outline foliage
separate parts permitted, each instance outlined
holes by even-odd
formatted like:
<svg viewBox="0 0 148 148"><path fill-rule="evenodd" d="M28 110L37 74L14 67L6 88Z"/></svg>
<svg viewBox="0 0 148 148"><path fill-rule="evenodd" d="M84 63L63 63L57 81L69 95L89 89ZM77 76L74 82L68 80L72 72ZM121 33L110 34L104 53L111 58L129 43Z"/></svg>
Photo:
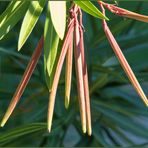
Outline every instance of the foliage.
<svg viewBox="0 0 148 148"><path fill-rule="evenodd" d="M47 88L48 81L53 77L52 68L54 72L54 62L57 62L57 58L63 42L62 41L66 26L66 15L62 14L65 21L61 22L65 27L59 28L58 31L54 29L57 24L52 24L54 16L50 18L49 12L53 15L60 15L50 12L43 0L41 6L45 9L32 7L32 3L27 1L20 3L21 2L0 2L0 10L2 14L0 17L0 36L3 40L0 40L0 55L1 69L0 98L0 118L2 119L3 115L18 84L29 60L32 52L44 29L45 43L44 56L41 57L30 81L21 99L20 103L16 108L9 121L4 127L0 129L0 146L107 146L133 146L147 144L148 134L148 128L145 123L147 122L148 113L147 109L128 81L112 51L107 41L104 33L101 27L101 20L93 16L99 15L99 18L104 18L96 3L88 4L89 8L81 2L79 4L87 13L83 12L83 22L85 30L84 37L86 56L88 67L91 103L92 123L92 137L82 134L76 88L76 75L72 76L72 87L70 107L67 109L64 108L64 88L65 75L63 71L57 93L53 125L51 133L48 133L46 129L46 116L49 91L51 83ZM112 32L115 36L132 68L147 94L148 78L147 80L148 70L147 52L148 45L147 38L148 36L147 23L140 23L136 21L128 19L124 19L109 13L105 14L110 20L108 23ZM118 6L144 14L148 14L147 8L148 2L135 2L122 2L118 2ZM31 20L33 14L36 15L27 30L26 20ZM138 143L134 138L136 137L143 139ZM23 49L17 53L17 45L19 39L19 45L18 49ZM58 52L49 52L49 48ZM67 8L66 12L70 6L67 2ZM21 27L21 35L18 34ZM48 8L52 5L48 4ZM54 57L52 61L50 57ZM44 79L44 71L46 75ZM64 4L62 9L65 9ZM34 10L34 13L29 12Z"/></svg>

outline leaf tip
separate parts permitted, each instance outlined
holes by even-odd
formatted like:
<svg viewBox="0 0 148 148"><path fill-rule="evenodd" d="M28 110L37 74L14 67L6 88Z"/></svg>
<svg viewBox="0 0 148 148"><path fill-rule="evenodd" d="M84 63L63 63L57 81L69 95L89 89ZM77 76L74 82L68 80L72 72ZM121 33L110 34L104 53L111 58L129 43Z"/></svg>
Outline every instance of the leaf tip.
<svg viewBox="0 0 148 148"><path fill-rule="evenodd" d="M24 44L20 44L20 42L18 42L18 46L17 50L20 51L23 45Z"/></svg>
<svg viewBox="0 0 148 148"><path fill-rule="evenodd" d="M19 46L17 50L19 52L21 49Z"/></svg>
<svg viewBox="0 0 148 148"><path fill-rule="evenodd" d="M59 37L62 41L64 39L65 31L59 35Z"/></svg>
<svg viewBox="0 0 148 148"><path fill-rule="evenodd" d="M110 19L109 18L105 16L105 18L108 22Z"/></svg>

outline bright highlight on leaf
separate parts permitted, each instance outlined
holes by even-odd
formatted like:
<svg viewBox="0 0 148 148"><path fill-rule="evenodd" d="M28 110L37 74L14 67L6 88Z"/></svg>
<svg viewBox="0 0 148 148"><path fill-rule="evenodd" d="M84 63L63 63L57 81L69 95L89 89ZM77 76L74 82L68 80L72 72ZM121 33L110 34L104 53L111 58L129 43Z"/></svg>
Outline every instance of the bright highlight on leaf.
<svg viewBox="0 0 148 148"><path fill-rule="evenodd" d="M56 58L58 53L59 37L56 32L53 25L51 20L50 9L50 4L48 1L48 7L47 11L45 24L44 31L44 65L45 77L46 81L49 91L50 91L53 79L54 71L54 65L56 65Z"/></svg>
<svg viewBox="0 0 148 148"><path fill-rule="evenodd" d="M29 2L27 1L12 1L8 7L3 13L0 17L0 39L1 39L12 29L25 14L28 6L29 4Z"/></svg>
<svg viewBox="0 0 148 148"><path fill-rule="evenodd" d="M64 38L65 29L66 27L66 1L49 1L49 2L51 17L54 27L61 40Z"/></svg>
<svg viewBox="0 0 148 148"><path fill-rule="evenodd" d="M85 1L78 1L80 0L76 1L78 0L74 1L75 3L81 7L81 9L82 9L86 12L95 17L103 19L109 20L106 16L101 13L89 0Z"/></svg>
<svg viewBox="0 0 148 148"><path fill-rule="evenodd" d="M30 5L26 14L23 21L20 32L18 44L18 51L20 50L28 38L36 24L39 18L45 4L46 0L41 0L37 1L31 1Z"/></svg>
<svg viewBox="0 0 148 148"><path fill-rule="evenodd" d="M0 28L4 22L5 22L8 17L9 16L13 13L16 8L21 4L21 1L12 1L8 6L4 12L3 12L1 16L0 14Z"/></svg>

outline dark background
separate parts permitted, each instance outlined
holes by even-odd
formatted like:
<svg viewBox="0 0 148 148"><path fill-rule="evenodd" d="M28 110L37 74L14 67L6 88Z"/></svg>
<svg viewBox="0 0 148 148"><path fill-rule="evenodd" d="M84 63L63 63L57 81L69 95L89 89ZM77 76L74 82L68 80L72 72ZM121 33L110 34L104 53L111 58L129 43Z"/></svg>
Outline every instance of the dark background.
<svg viewBox="0 0 148 148"><path fill-rule="evenodd" d="M57 95L52 130L53 131L49 134L46 129L47 111L48 98L49 94L44 78L43 65L43 56L41 57L36 69L18 105L4 128L0 128L0 146L75 146L86 146L90 147L101 146L148 146L148 110L129 82L123 70L120 66L106 38L101 25L101 21L83 12L83 21L85 29L85 47L88 67L91 103L92 121L92 126L93 132L91 137L87 136L82 133L79 112L76 87L75 71L73 68L73 78L70 107L67 111L64 107L64 71L61 77ZM21 51L22 52L17 52L17 42L22 20L0 41L0 121L4 114L27 65L29 59L42 33L44 28L45 12L43 12L34 30ZM107 12L107 16L111 19L108 23L111 30L118 42L122 50L130 64L147 96L148 96L148 24L119 17ZM129 2L124 2L120 1L118 6L143 14L148 15L148 2L137 1ZM0 2L0 14L4 11L9 2Z"/></svg>

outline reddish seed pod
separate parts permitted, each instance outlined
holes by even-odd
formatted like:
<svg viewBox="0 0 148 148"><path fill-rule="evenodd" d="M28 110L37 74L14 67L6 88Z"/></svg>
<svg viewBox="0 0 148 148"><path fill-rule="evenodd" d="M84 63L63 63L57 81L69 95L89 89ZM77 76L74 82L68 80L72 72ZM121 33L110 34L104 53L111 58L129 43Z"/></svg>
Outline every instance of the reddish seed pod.
<svg viewBox="0 0 148 148"><path fill-rule="evenodd" d="M9 118L15 108L21 97L31 77L34 70L41 55L43 46L43 36L42 36L32 56L25 71L20 83L17 88L15 93L14 94L14 95L6 112L1 123L2 128L3 127Z"/></svg>
<svg viewBox="0 0 148 148"><path fill-rule="evenodd" d="M112 4L110 4L100 1L97 2L101 4L113 13L120 16L126 17L132 19L139 20L137 21L147 22L148 24L148 16L139 14L125 9L118 7Z"/></svg>

